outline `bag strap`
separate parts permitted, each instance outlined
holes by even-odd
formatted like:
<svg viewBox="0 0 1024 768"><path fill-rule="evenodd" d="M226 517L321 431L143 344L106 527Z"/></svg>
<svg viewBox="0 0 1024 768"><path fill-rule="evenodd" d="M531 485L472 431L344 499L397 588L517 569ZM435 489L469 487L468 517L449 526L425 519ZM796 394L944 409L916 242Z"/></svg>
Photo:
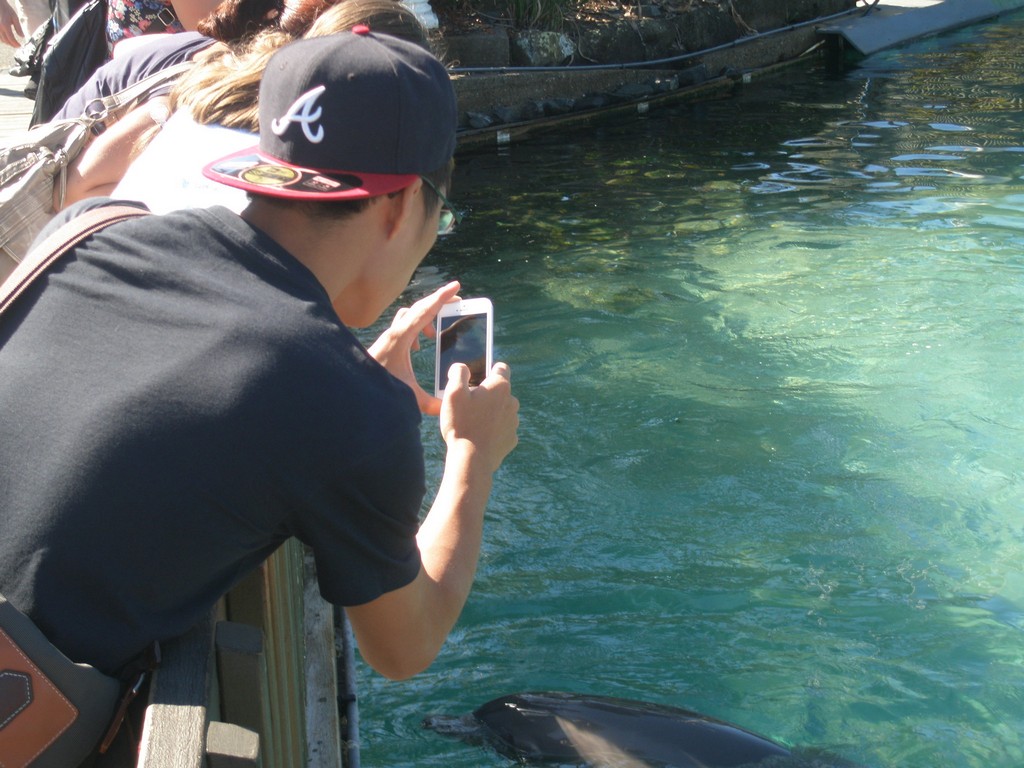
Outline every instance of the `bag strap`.
<svg viewBox="0 0 1024 768"><path fill-rule="evenodd" d="M162 660L160 643L154 640L143 654L130 664L129 669L134 670L129 684L125 689L120 701L108 728L100 742L98 749L99 754L106 754L125 721L128 714L128 709L141 690L146 678L160 666Z"/></svg>
<svg viewBox="0 0 1024 768"><path fill-rule="evenodd" d="M85 105L84 116L93 122L91 130L94 135L98 135L140 103L149 98L155 90L175 80L182 74L192 68L193 63L190 59L160 70L111 95L94 99Z"/></svg>
<svg viewBox="0 0 1024 768"><path fill-rule="evenodd" d="M0 317L31 284L31 283L66 253L86 238L111 224L139 216L148 215L149 211L131 205L109 205L86 211L60 227L29 253L0 286Z"/></svg>

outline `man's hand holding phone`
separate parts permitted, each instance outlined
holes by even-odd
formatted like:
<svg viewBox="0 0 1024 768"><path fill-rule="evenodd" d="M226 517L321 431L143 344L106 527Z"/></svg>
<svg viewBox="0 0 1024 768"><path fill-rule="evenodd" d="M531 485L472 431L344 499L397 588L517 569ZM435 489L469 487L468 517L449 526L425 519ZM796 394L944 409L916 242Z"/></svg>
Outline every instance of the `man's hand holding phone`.
<svg viewBox="0 0 1024 768"><path fill-rule="evenodd" d="M440 430L450 452L464 446L473 457L482 471L493 474L517 444L519 400L511 394L510 369L505 363L499 362L494 365L486 378L477 386L471 386L469 368L463 364L454 364L451 368L441 412Z"/></svg>
<svg viewBox="0 0 1024 768"><path fill-rule="evenodd" d="M468 438L475 443L488 442L492 432L498 458L491 472L517 443L518 400L510 394L510 368L504 363L493 364L493 308L490 300L483 298L461 300L458 295L460 283L453 281L408 307L399 309L391 325L368 350L371 356L414 390L421 413L442 416L441 431L446 441ZM436 337L435 396L431 396L418 382L412 366L411 352L420 348L420 334Z"/></svg>
<svg viewBox="0 0 1024 768"><path fill-rule="evenodd" d="M517 442L518 414L518 400L511 395L510 368L504 363L493 364L493 305L487 298L471 298L452 302L442 307L437 316L436 338L435 393L443 398L440 429L450 451L464 444L485 472L494 473Z"/></svg>
<svg viewBox="0 0 1024 768"><path fill-rule="evenodd" d="M441 400L425 391L418 382L412 366L411 353L420 347L419 336L425 334L432 337L435 332L435 319L442 307L458 299L459 282L453 281L408 307L398 310L391 325L368 349L369 354L394 376L412 388L422 414L437 415L441 412Z"/></svg>

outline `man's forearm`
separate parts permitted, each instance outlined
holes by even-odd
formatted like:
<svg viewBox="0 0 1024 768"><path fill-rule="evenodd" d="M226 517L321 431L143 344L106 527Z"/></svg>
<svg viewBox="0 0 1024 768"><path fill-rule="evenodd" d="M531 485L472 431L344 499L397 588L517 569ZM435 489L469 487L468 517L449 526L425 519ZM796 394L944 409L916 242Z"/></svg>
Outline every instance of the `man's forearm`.
<svg viewBox="0 0 1024 768"><path fill-rule="evenodd" d="M492 485L492 471L474 459L472 446L459 444L449 449L444 475L434 502L417 535L422 567L416 579L405 587L386 594L366 605L349 608L348 613L362 656L378 672L392 679L404 679L423 671L433 662L458 618L470 592L475 575L482 537L484 514Z"/></svg>
<svg viewBox="0 0 1024 768"><path fill-rule="evenodd" d="M471 589L478 562L486 509L495 473L517 442L518 400L511 395L508 365L499 362L479 387L469 387L469 368L461 364L452 365L440 417L440 427L447 446L445 470L436 498L416 537L422 566L413 583L383 595L369 604L349 609L349 616L363 657L380 673L393 678L408 677L423 670L434 660L460 614Z"/></svg>
<svg viewBox="0 0 1024 768"><path fill-rule="evenodd" d="M474 460L472 446L459 444L449 450L444 475L436 498L417 535L424 573L437 586L433 609L438 622L445 624L444 635L454 626L469 594L475 575L483 533L484 515L493 482L492 472Z"/></svg>

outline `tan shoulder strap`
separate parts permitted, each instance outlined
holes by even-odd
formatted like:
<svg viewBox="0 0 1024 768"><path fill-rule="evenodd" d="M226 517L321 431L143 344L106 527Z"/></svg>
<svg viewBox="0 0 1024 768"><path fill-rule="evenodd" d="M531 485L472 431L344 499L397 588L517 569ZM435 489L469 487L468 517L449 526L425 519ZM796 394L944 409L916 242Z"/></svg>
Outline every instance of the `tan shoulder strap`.
<svg viewBox="0 0 1024 768"><path fill-rule="evenodd" d="M88 210L60 227L29 253L0 286L0 316L25 291L32 282L68 251L90 235L111 224L131 218L150 214L146 210L130 205L110 205Z"/></svg>

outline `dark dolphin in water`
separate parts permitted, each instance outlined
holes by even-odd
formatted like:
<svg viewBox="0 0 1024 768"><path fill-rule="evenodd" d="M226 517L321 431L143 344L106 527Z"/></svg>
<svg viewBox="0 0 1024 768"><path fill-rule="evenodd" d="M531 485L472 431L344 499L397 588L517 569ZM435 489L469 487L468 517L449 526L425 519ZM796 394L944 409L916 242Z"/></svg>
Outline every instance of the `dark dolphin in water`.
<svg viewBox="0 0 1024 768"><path fill-rule="evenodd" d="M487 745L506 756L521 762L557 763L598 768L716 768L849 765L845 762L795 756L787 747L738 726L685 709L618 698L554 692L526 692L500 697L463 716L434 715L424 719L424 726L443 734L454 736L471 743Z"/></svg>

